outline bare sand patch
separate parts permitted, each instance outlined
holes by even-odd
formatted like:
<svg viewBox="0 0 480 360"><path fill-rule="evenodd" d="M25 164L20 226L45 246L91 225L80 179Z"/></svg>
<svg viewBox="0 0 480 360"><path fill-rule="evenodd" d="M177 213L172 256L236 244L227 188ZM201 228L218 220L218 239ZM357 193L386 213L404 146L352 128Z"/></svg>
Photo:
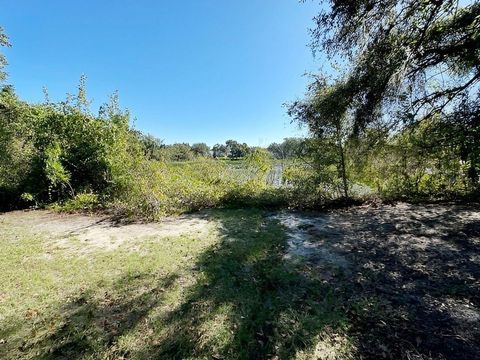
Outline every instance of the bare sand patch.
<svg viewBox="0 0 480 360"><path fill-rule="evenodd" d="M107 217L95 215L63 214L42 210L40 211L19 211L11 212L0 215L0 221L8 222L13 227L25 229L34 233L45 234L56 245L62 247L72 247L79 242L84 250L114 250L126 243L133 243L139 239L148 237L165 238L183 236L204 236L209 232L213 224L204 215L193 215L172 217L156 223L118 223Z"/></svg>
<svg viewBox="0 0 480 360"><path fill-rule="evenodd" d="M339 210L328 213L316 213L284 212L271 217L279 222L287 229L289 249L285 257L288 259L300 257L310 261L323 261L333 263L344 268L348 267L348 261L343 255L356 249L358 244L364 241L374 242L381 241L381 245L385 247L389 243L400 252L405 249L423 251L433 246L440 245L438 251L454 252L460 250L459 244L445 240L453 233L465 234L465 231L472 233L478 231L475 226L480 220L480 210L471 207L452 205L415 205L404 203L399 203L395 205L383 205L378 207L366 206L361 206L346 210Z"/></svg>

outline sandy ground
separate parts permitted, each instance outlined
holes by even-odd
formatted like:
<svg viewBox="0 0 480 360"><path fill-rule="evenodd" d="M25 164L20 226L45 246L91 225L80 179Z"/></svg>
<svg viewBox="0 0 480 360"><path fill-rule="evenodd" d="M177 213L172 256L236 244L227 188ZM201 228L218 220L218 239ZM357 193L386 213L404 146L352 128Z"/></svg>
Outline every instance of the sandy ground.
<svg viewBox="0 0 480 360"><path fill-rule="evenodd" d="M27 229L31 232L45 235L56 245L64 248L81 246L81 253L100 250L109 251L114 250L126 243L134 243L138 240L145 237L172 238L184 235L194 235L203 236L207 234L212 224L204 215L198 215L182 216L169 218L157 223L118 223L107 217L82 215L62 214L46 211L16 211L0 215L0 221L6 222L13 227ZM80 254L76 250L76 255Z"/></svg>
<svg viewBox="0 0 480 360"><path fill-rule="evenodd" d="M437 250L449 254L463 250L457 243L447 240L452 235L467 235L474 232L480 221L480 210L467 206L443 205L415 205L400 203L393 206L361 206L345 211L336 211L328 214L284 213L274 215L272 219L276 219L287 228L289 240L289 250L285 257L289 259L300 257L319 263L325 262L332 263L344 268L348 268L347 259L340 254L353 251L357 242L381 240L381 247L391 244L398 253L413 250L426 251L432 247L438 246ZM472 239L477 245L478 242Z"/></svg>
<svg viewBox="0 0 480 360"><path fill-rule="evenodd" d="M276 214L272 217L285 226L288 234L288 249L284 257L289 261L302 260L307 262L325 282L338 284L342 289L347 303L365 301L365 310L351 315L355 325L353 330L360 341L364 356L368 358L398 358L417 359L480 359L480 207L476 205L467 206L449 205L413 205L401 203L393 206L365 206L324 214L286 213Z"/></svg>

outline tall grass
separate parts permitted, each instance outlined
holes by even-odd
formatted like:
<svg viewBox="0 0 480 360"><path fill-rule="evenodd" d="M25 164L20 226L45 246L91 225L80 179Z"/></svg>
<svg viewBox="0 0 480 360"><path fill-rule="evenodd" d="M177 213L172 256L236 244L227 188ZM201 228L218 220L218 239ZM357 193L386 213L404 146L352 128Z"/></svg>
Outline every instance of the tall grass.
<svg viewBox="0 0 480 360"><path fill-rule="evenodd" d="M284 202L284 191L280 189L275 189L267 183L266 175L272 166L267 162L260 162L258 158L247 159L232 166L231 164L213 159L200 158L195 161L170 163L158 161L144 161L139 163L129 172L130 176L125 186L117 191L109 206L117 215L139 217L151 220L157 219L165 215L182 213L199 210L205 208L243 206L275 206Z"/></svg>

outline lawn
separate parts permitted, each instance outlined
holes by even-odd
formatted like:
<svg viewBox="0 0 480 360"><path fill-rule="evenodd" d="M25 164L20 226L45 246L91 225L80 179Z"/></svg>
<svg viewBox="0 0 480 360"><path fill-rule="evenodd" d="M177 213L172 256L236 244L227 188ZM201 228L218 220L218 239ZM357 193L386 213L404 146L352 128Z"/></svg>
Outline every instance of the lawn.
<svg viewBox="0 0 480 360"><path fill-rule="evenodd" d="M169 237L146 236L112 250L98 249L85 252L84 245L74 237L67 239L70 244L49 239L42 232L36 233L22 226L16 226L7 219L2 219L0 230L2 237L0 279L2 284L0 310L1 317L0 348L2 358L66 358L70 359L103 358L222 358L273 358L275 354L291 355L310 343L312 336L327 326L339 328L345 321L335 307L333 288L319 283L283 263L282 256L286 244L284 230L278 223L269 221L262 212L252 210L212 211L209 216L214 225L199 237L192 235Z"/></svg>
<svg viewBox="0 0 480 360"><path fill-rule="evenodd" d="M470 208L418 208L400 209L391 207L379 209L357 209L326 214L270 213L258 210L216 210L167 220L159 224L117 224L102 218L39 212L17 212L0 215L0 284L0 359L327 359L386 358L474 358L480 354L475 339L479 334L479 212Z"/></svg>

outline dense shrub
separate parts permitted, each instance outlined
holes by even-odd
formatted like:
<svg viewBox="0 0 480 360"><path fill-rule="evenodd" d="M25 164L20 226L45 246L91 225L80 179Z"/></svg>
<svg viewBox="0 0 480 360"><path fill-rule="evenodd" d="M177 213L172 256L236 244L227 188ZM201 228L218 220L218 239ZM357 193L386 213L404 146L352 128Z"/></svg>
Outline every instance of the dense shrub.
<svg viewBox="0 0 480 360"><path fill-rule="evenodd" d="M445 199L474 193L478 184L478 179L469 180L469 170L472 166L471 162L462 160L461 148L453 137L453 132L445 133L442 128L442 123L437 120L428 120L407 128L393 135L389 135L372 130L349 144L349 175L352 181L368 185L378 193L381 197L393 199L401 198L408 199Z"/></svg>
<svg viewBox="0 0 480 360"><path fill-rule="evenodd" d="M267 186L266 181L266 174L269 170L268 157L258 152L243 162L243 168L248 177L244 178L238 176L238 169L225 162L207 158L201 158L191 162L176 162L148 161L138 162L133 171L130 171L130 186L123 191L117 193L115 198L110 207L120 215L127 216L138 216L148 219L155 219L168 214L185 212L214 207L229 206L265 206L278 200L277 192Z"/></svg>
<svg viewBox="0 0 480 360"><path fill-rule="evenodd" d="M58 104L47 104L31 105L19 100L10 88L4 88L0 95L1 148L0 157L0 191L2 198L10 204L17 205L27 202L41 204L63 201L74 197L77 193L92 192L104 195L110 195L122 188L125 175L131 163L140 158L140 148L129 126L129 116L118 109L115 95L109 104L105 105L98 116L94 116L86 110L83 84L78 96Z"/></svg>
<svg viewBox="0 0 480 360"><path fill-rule="evenodd" d="M28 104L18 99L11 88L5 88L0 94L1 145L0 160L0 194L3 207L46 206L65 211L90 211L100 208L109 208L122 215L154 219L169 214L196 210L208 207L240 205L266 205L276 197L266 184L266 175L270 171L272 159L268 152L258 149L250 153L245 159L236 161L235 165L208 157L206 144L196 144L197 156L186 143L164 147L156 138L146 136L131 128L128 113L119 109L116 95L94 115L89 111L83 78L77 95L60 103Z"/></svg>
<svg viewBox="0 0 480 360"><path fill-rule="evenodd" d="M56 203L51 206L51 208L62 212L93 211L98 210L101 206L101 202L98 195L93 193L78 193L73 198L69 199L62 203Z"/></svg>
<svg viewBox="0 0 480 360"><path fill-rule="evenodd" d="M157 218L167 214L179 213L217 205L225 191L228 182L226 170L222 164L211 160L205 159L190 163L169 163L158 161L145 161L137 163L130 172L129 185L122 191L117 192L115 198L112 203L112 207L120 214L130 216L140 216L146 218Z"/></svg>

